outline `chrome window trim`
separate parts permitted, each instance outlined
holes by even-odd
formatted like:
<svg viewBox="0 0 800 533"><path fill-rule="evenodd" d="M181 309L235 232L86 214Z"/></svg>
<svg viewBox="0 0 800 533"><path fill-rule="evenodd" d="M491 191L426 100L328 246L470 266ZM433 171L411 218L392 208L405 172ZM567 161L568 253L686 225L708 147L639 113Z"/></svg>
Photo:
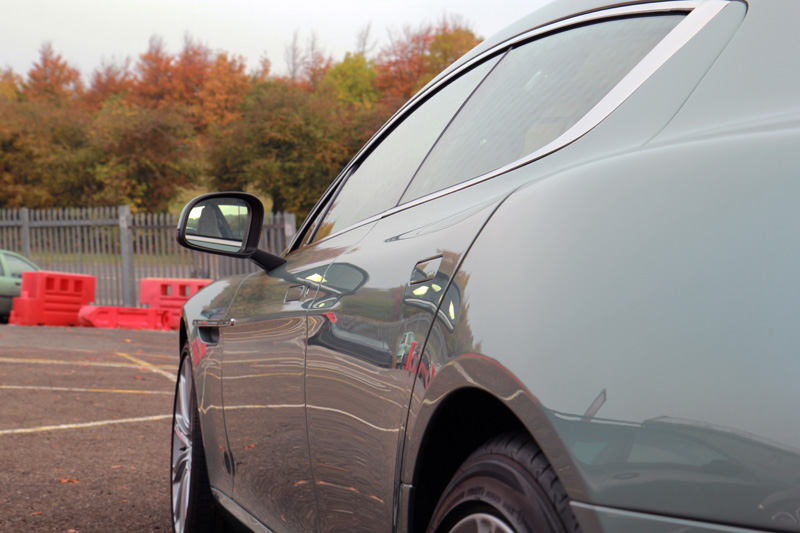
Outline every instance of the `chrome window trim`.
<svg viewBox="0 0 800 533"><path fill-rule="evenodd" d="M587 113L565 132L543 147L502 167L452 186L401 204L365 219L325 237L320 242L418 205L469 187L533 162L570 144L586 134L603 121L642 85L667 61L733 0L673 0L662 2L638 4L606 8L563 19L534 29L514 37L477 56L431 86L418 93L393 116L354 157L341 174L348 170L360 155L382 140L384 131L389 130L419 103L451 80L477 64L522 42L573 26L617 17L667 13L671 11L688 12L685 18L656 45L636 66ZM338 178L334 183L342 181Z"/></svg>

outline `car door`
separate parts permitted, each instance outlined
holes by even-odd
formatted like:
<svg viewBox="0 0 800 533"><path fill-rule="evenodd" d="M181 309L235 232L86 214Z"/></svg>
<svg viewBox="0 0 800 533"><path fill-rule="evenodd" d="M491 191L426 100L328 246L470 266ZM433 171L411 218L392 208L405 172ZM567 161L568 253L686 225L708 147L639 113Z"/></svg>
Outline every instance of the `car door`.
<svg viewBox="0 0 800 533"><path fill-rule="evenodd" d="M222 370L222 390L224 417L233 474L233 500L273 531L315 530L317 523L305 424L305 400L304 373L307 306L315 295L317 282L335 257L360 239L369 228L363 226L329 241L304 247L287 255L285 264L270 272L257 272L243 280L226 317L233 325L221 329L220 341L223 345Z"/></svg>
<svg viewBox="0 0 800 533"><path fill-rule="evenodd" d="M378 222L357 246L343 253L327 270L309 316L309 333L306 371L307 419L322 531L384 531L393 524L393 506L396 495L395 474L415 373L427 363L418 360L444 291L471 241L502 198L502 193L487 198L477 187L399 212ZM428 366L423 372L436 372Z"/></svg>
<svg viewBox="0 0 800 533"><path fill-rule="evenodd" d="M468 199L453 196L392 213L413 176L447 125L499 59L493 57L450 82L391 124L388 135L353 163L354 170L335 198L312 239L321 243L338 238L336 233L381 208L382 212L358 244L343 252L322 275L314 303L310 307L306 369L306 400L310 449L321 530L378 531L391 526L395 486L396 458L417 361L439 299L463 252L500 199L470 194Z"/></svg>
<svg viewBox="0 0 800 533"><path fill-rule="evenodd" d="M308 317L309 331L306 365L306 390L309 443L322 531L385 531L396 525L395 509L399 496L399 459L414 385L431 381L438 368L421 356L435 317L440 316L443 324L453 324L461 304L457 291L447 291L451 281L469 247L497 206L520 184L533 178L519 167L571 129L591 109L679 22L681 15L618 25L613 22L582 27L505 49L439 90L438 96L473 76L481 79L417 169L398 206L386 212L358 245L340 255L326 272ZM359 193L343 186L341 205L356 205ZM513 285L499 281L496 288L499 303ZM380 179L381 165L373 162L375 180ZM627 41L619 38L626 31Z"/></svg>
<svg viewBox="0 0 800 533"><path fill-rule="evenodd" d="M273 531L312 530L318 527L306 426L306 393L304 376L307 330L307 313L313 301L319 311L335 298L358 289L368 282L368 272L339 264L331 271L331 266L338 256L354 248L374 227L380 213L396 205L416 170L446 125L489 68L489 64L453 86L453 90L423 104L429 113L417 114L395 125L371 147L369 156L355 160L343 173L346 190L358 194L344 194L336 187L329 191L332 201L322 201L293 250L287 255L285 264L269 272L259 272L243 280L225 318L232 325L220 329L220 341L223 345L222 372L224 416L233 473L233 500ZM382 169L380 179L374 179L376 169Z"/></svg>

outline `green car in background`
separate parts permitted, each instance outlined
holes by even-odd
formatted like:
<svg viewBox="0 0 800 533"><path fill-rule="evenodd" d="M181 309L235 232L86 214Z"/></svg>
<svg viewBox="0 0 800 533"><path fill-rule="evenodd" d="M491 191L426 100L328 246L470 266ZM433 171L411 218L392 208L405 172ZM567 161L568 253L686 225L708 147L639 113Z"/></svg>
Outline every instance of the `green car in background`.
<svg viewBox="0 0 800 533"><path fill-rule="evenodd" d="M5 250L0 250L0 321L7 322L11 311L13 298L20 296L22 277L22 273L28 271L36 271L41 270L34 263L22 256L13 252Z"/></svg>

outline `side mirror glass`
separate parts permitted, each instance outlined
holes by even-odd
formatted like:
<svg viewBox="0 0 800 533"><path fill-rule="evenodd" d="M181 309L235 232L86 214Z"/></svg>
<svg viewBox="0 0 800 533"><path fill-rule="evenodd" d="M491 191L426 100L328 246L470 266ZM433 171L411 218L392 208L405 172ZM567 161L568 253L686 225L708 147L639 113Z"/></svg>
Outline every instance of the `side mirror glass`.
<svg viewBox="0 0 800 533"><path fill-rule="evenodd" d="M262 203L255 197L246 193L229 192L207 194L194 199L182 211L177 231L177 238L179 243L189 248L225 255L248 257L256 251L263 221L264 213Z"/></svg>
<svg viewBox="0 0 800 533"><path fill-rule="evenodd" d="M227 252L242 252L248 227L250 212L248 204L239 199L231 198L220 198L201 201L192 208L189 213L186 226L186 240L195 246L212 250Z"/></svg>

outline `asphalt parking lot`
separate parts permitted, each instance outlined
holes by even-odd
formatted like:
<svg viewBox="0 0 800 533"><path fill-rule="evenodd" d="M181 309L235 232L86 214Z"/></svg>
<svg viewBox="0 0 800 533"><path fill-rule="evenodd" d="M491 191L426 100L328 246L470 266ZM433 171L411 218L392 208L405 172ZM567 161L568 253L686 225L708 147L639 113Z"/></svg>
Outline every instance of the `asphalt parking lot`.
<svg viewBox="0 0 800 533"><path fill-rule="evenodd" d="M178 357L178 332L112 330L108 329L0 326L0 510L0 532L51 532L170 531L169 465L172 400Z"/></svg>

